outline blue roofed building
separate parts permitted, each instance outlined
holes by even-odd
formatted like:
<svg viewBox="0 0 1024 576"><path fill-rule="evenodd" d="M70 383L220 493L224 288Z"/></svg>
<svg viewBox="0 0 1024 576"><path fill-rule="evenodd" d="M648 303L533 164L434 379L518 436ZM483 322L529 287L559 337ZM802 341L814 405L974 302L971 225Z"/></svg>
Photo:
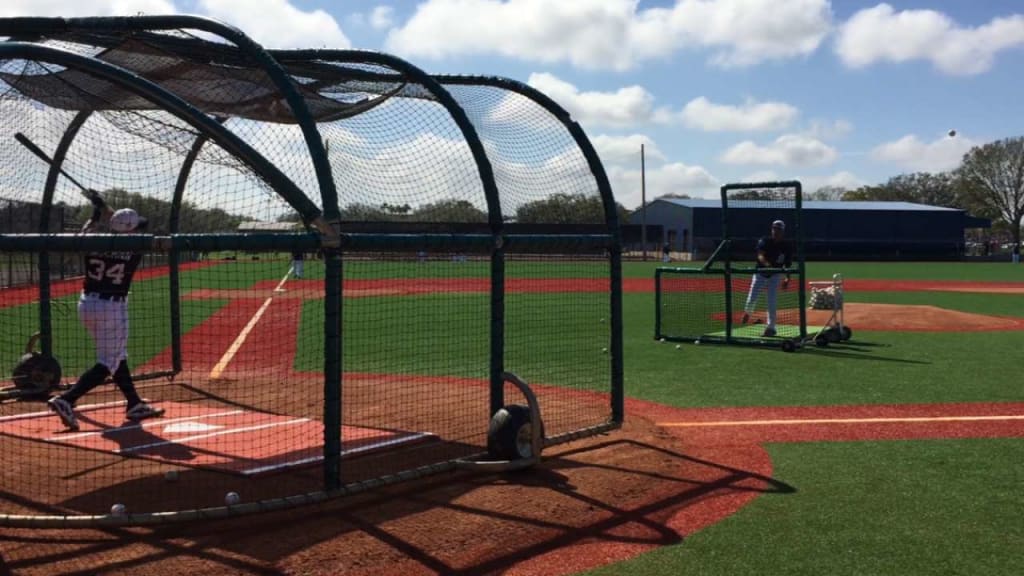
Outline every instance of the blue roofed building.
<svg viewBox="0 0 1024 576"><path fill-rule="evenodd" d="M972 217L964 210L904 202L858 201L804 201L799 225L804 241L806 259L936 260L961 258L964 253L966 228L991 228L991 220ZM648 203L644 214L639 210L630 215L628 224L638 225L645 221L648 227L661 226L662 238L648 238L649 245L658 249L667 241L672 252L692 255L693 259L706 258L722 240L723 222L721 200L665 198ZM797 225L792 210L772 208L762 201L730 201L729 235L733 240L734 258L746 258L759 237L767 235L771 222L776 219L787 220L787 236L795 238Z"/></svg>

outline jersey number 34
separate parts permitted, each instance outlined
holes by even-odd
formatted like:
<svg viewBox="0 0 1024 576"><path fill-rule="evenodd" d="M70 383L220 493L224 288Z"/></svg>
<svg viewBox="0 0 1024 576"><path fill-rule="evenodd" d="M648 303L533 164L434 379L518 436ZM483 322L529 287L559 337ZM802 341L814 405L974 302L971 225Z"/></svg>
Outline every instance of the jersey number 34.
<svg viewBox="0 0 1024 576"><path fill-rule="evenodd" d="M119 285L123 283L125 272L125 263L121 262L114 263L108 266L108 263L103 260L97 259L89 259L87 269L87 274L89 278L101 282L106 278L110 280L113 285Z"/></svg>

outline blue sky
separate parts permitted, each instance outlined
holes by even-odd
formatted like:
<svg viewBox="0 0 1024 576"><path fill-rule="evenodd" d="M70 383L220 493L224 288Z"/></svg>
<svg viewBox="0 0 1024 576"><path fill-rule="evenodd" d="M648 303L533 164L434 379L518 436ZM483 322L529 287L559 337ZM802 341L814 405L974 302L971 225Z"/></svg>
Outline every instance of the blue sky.
<svg viewBox="0 0 1024 576"><path fill-rule="evenodd" d="M447 0L330 2L309 0L6 0L0 15L67 15L197 13L232 22L269 47L351 47L396 53L429 72L502 75L528 82L552 96L578 119L599 150L620 202L631 208L639 204L639 147L646 144L648 198L671 192L711 197L722 183L747 180L799 178L811 190L828 184L849 188L880 182L903 172L952 170L970 147L997 139L1024 135L1024 3L1019 0L932 0L928 1L794 0Z"/></svg>

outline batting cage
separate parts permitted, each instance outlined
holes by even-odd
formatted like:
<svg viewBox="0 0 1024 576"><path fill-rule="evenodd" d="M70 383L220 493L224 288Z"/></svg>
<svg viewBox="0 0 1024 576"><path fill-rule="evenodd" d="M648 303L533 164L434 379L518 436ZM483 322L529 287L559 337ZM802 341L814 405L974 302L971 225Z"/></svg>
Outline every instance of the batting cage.
<svg viewBox="0 0 1024 576"><path fill-rule="evenodd" d="M615 429L623 420L620 245L614 199L598 156L578 125L555 102L524 84L503 78L431 75L389 54L344 50L268 51L231 26L192 16L140 16L123 18L2 18L0 26L0 204L10 222L0 222L0 266L7 266L0 294L0 431L5 472L0 481L0 525L41 527L146 524L227 516L303 505L440 472L512 469L536 464L547 446Z"/></svg>
<svg viewBox="0 0 1024 576"><path fill-rule="evenodd" d="M727 184L721 188L721 244L701 267L662 267L655 272L656 298L655 338L666 341L715 342L779 346L788 351L794 350L807 340L805 271L801 227L801 184L797 181Z"/></svg>

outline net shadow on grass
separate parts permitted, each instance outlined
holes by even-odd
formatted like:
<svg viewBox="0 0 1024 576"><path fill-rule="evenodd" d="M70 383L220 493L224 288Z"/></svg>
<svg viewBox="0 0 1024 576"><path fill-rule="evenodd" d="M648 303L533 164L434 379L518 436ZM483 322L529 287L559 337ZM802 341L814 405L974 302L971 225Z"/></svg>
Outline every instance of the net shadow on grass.
<svg viewBox="0 0 1024 576"><path fill-rule="evenodd" d="M929 365L933 363L919 360L896 358L891 358L872 355L868 353L858 346L848 346L831 344L826 348L813 348L813 354L845 359L919 365Z"/></svg>

